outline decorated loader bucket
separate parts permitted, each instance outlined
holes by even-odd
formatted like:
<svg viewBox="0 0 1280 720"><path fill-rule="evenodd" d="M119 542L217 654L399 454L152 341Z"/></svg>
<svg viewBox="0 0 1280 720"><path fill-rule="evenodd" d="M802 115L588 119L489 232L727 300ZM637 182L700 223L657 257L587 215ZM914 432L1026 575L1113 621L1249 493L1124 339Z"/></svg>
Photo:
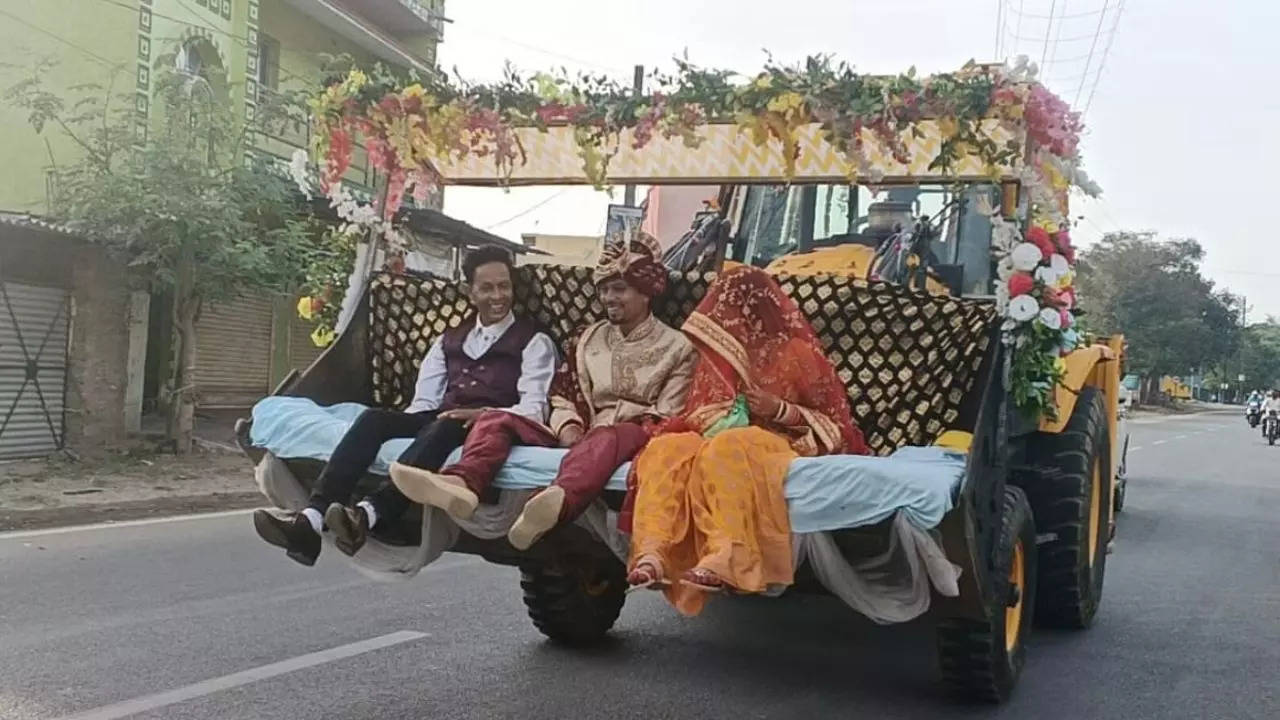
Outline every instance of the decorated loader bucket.
<svg viewBox="0 0 1280 720"><path fill-rule="evenodd" d="M441 185L823 183L884 189L931 183L960 196L965 188L988 188L968 208L987 222L992 282L973 299L930 294L855 274L794 272L776 278L803 311L847 389L853 414L875 457L833 456L827 484L806 494L794 462L786 481L788 507L804 575L879 622L900 622L928 609L937 616L941 679L960 696L1001 702L1017 684L1034 618L1056 626L1087 627L1098 609L1110 526L1115 422L1114 351L1085 343L1077 332L1067 191L1099 192L1079 167L1080 117L1036 80L1034 67L975 65L941 75L868 76L823 57L793 67L771 65L748 77L679 62L675 75L656 77L643 95L604 79L512 74L496 85L456 85L442 75L420 83L358 70L331 81L313 101L314 154L296 156L291 170L304 191L324 193L346 224L325 241L378 244L394 266L410 239L393 221L408 196L424 202ZM462 289L448 280L377 272L355 304L352 321L313 366L270 398L336 409L342 402L397 409L409 402L418 365L434 339L469 313ZM525 601L535 625L552 639L581 644L609 631L622 607L624 538L611 531L606 515L558 529L522 552L482 528L443 528L426 513L406 537L383 539L418 546L416 567L446 548L521 567ZM562 350L571 333L600 315L589 274L583 269L541 266L518 269L516 308L542 324ZM242 444L256 461L267 495L283 507L296 504L326 454L290 455L291 438L321 420L259 417L238 427ZM823 567L850 567L902 552L904 538L945 555L937 573L916 585L911 609L864 605ZM341 180L359 144L386 180L373 205L360 202ZM705 291L710 277L677 276L656 314L677 326ZM900 267L928 269L926 249L910 227L898 226L876 253L891 245ZM928 470L914 480L903 460L913 452L935 452L944 441L953 453L949 479ZM861 483L887 496L933 498L933 514L907 500L883 509L867 496L845 497L835 490ZM330 277L316 276L311 291L329 307L316 337L331 338L339 297ZM804 513L814 497L836 497L845 511L862 513L824 526ZM606 492L605 501L616 510L620 492Z"/></svg>

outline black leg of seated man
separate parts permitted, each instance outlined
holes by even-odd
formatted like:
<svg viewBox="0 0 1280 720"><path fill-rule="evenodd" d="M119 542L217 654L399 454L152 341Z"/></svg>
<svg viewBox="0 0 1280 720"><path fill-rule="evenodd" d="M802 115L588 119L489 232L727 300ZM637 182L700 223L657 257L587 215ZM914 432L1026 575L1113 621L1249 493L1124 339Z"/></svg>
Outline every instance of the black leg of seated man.
<svg viewBox="0 0 1280 720"><path fill-rule="evenodd" d="M314 565L320 551L324 514L331 503L348 503L356 486L376 457L381 445L390 439L414 437L435 419L437 412L409 413L380 409L366 409L356 420L341 439L317 480L306 508L302 512L278 514L265 510L254 511L254 525L259 535L268 543L284 548L291 559L308 566Z"/></svg>
<svg viewBox="0 0 1280 720"><path fill-rule="evenodd" d="M387 479L370 495L353 508L331 503L325 515L326 523L334 533L335 543L340 550L349 555L354 555L365 543L369 529L377 525L392 526L413 503ZM461 420L437 419L420 429L411 445L397 458L400 463L433 471L439 470L452 452L463 444L469 429Z"/></svg>

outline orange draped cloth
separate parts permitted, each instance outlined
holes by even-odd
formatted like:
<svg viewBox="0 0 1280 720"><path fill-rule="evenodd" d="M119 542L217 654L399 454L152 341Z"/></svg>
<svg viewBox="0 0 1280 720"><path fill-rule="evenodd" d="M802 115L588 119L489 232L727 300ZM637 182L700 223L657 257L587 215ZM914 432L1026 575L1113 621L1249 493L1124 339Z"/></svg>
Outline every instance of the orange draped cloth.
<svg viewBox="0 0 1280 720"><path fill-rule="evenodd" d="M636 485L631 547L631 568L642 558L656 559L672 585L664 590L668 600L684 615L700 613L707 594L677 582L682 573L696 567L714 572L725 584L744 592L762 592L773 586L788 586L793 580L791 536L783 485L790 462L795 456L843 453L864 454L868 451L851 417L846 390L800 310L767 273L752 267L738 267L720 276L682 328L701 354L684 414L668 423L637 458L633 478ZM771 394L783 402L771 418L752 417L750 426L725 430L708 439L701 434L728 413L737 394L745 389Z"/></svg>

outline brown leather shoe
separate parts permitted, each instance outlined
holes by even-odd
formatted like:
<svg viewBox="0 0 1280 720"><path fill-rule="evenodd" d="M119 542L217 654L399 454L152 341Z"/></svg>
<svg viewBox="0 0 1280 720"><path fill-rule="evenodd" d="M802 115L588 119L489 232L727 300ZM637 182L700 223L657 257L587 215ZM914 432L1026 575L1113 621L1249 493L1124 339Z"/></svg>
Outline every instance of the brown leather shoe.
<svg viewBox="0 0 1280 720"><path fill-rule="evenodd" d="M312 566L316 563L321 547L321 536L315 532L307 518L300 513L276 513L262 508L252 513L255 529L261 538L272 545L286 549L288 557L306 566Z"/></svg>
<svg viewBox="0 0 1280 720"><path fill-rule="evenodd" d="M326 526L334 534L334 543L339 550L349 556L354 556L365 544L369 530L369 519L365 509L358 507L353 508L337 503L333 503L328 507L324 516Z"/></svg>

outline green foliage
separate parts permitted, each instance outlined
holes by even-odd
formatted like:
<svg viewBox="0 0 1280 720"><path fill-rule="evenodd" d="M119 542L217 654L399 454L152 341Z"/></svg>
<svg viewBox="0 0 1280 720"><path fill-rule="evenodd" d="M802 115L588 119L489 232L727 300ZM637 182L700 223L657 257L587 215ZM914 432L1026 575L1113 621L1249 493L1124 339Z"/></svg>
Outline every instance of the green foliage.
<svg viewBox="0 0 1280 720"><path fill-rule="evenodd" d="M249 158L253 132L286 115L266 109L255 124L244 123L228 98L218 98L209 82L168 71L156 70L151 123L145 143L140 141L131 99L113 97L110 88L82 85L63 97L47 89L42 78L51 65L45 62L27 79L7 89L5 101L26 111L36 133L57 132L71 139L81 152L78 158L53 158L54 216L81 231L90 240L107 246L159 287L171 287L177 282L179 259L186 250L194 260L192 295L202 301L223 299L248 288L288 289L302 277L302 251L313 231L311 219L292 184L266 160Z"/></svg>
<svg viewBox="0 0 1280 720"><path fill-rule="evenodd" d="M1280 323L1270 317L1266 322L1249 326L1243 333L1240 356L1240 374L1246 375L1245 388L1280 388Z"/></svg>
<svg viewBox="0 0 1280 720"><path fill-rule="evenodd" d="M1159 240L1153 232L1113 232L1081 254L1077 268L1080 303L1091 329L1106 333L1124 333L1130 346L1129 364L1133 371L1147 376L1186 375L1192 369L1210 367L1234 355L1241 343L1240 310L1236 297L1215 289L1214 284L1200 274L1199 267L1205 253L1197 241L1189 239Z"/></svg>

